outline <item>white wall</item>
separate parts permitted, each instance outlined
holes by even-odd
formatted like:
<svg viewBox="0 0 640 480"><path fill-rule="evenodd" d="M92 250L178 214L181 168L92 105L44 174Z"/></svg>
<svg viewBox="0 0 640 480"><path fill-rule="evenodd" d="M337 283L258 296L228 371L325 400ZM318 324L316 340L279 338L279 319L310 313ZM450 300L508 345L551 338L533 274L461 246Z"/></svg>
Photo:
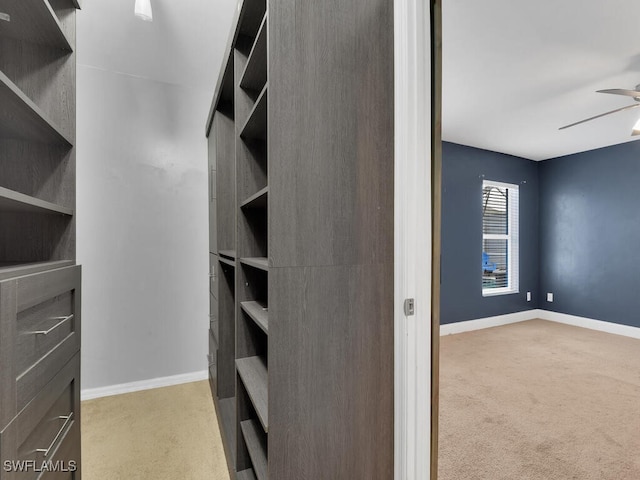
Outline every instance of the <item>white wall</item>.
<svg viewBox="0 0 640 480"><path fill-rule="evenodd" d="M84 390L203 371L207 368L208 288L207 159L204 127L236 0L152 0L155 21L149 24L133 18L134 0L85 1L78 15L77 202L78 262L83 265L82 381Z"/></svg>

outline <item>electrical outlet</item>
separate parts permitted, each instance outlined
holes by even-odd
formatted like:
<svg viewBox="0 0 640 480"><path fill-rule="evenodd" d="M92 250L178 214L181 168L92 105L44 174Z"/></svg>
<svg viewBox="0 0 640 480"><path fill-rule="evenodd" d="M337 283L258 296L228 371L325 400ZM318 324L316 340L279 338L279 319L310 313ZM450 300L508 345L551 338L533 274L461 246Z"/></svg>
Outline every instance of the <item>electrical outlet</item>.
<svg viewBox="0 0 640 480"><path fill-rule="evenodd" d="M531 292L527 292L526 294L526 298L527 302L530 302L531 300Z"/></svg>
<svg viewBox="0 0 640 480"><path fill-rule="evenodd" d="M554 301L553 297L554 297L553 293L547 293L547 302L552 302Z"/></svg>

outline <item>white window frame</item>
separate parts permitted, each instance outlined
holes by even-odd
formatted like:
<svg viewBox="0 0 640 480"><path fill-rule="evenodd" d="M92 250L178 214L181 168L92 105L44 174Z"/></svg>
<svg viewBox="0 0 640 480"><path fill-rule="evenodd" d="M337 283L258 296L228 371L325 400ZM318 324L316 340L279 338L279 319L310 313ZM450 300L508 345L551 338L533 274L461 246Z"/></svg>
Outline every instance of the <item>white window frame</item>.
<svg viewBox="0 0 640 480"><path fill-rule="evenodd" d="M488 297L493 296L519 293L519 187L518 185L488 180L483 180L483 187L490 186L508 190L508 222L509 228L507 234L482 234L483 244L484 246L484 240L507 240L507 257L508 261L507 270L507 279L508 283L506 287L494 288L482 288L482 293L483 297ZM517 205L513 208L514 203Z"/></svg>

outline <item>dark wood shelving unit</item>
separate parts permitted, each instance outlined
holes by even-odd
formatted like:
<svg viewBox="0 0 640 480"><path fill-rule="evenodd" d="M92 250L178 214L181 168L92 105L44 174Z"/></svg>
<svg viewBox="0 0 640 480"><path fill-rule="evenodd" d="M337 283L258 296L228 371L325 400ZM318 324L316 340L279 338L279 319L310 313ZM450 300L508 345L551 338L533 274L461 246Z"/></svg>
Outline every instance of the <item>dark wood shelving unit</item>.
<svg viewBox="0 0 640 480"><path fill-rule="evenodd" d="M33 451L36 443L51 444L52 458L76 463L77 471L64 474L67 479L81 480L80 334L81 328L81 267L76 264L76 154L75 150L76 114L76 87L75 26L77 2L70 0L0 0L0 147L0 339L0 463L29 459L38 463L48 458L40 451ZM51 423L63 410L67 420L63 429ZM25 475L34 479L36 474L32 472Z"/></svg>
<svg viewBox="0 0 640 480"><path fill-rule="evenodd" d="M219 261L234 268L235 268L235 261L234 261L222 256L219 256Z"/></svg>
<svg viewBox="0 0 640 480"><path fill-rule="evenodd" d="M258 97L244 125L241 130L240 137L246 139L266 140L267 116L267 96L268 84L266 84Z"/></svg>
<svg viewBox="0 0 640 480"><path fill-rule="evenodd" d="M267 54L267 16L265 15L260 27L255 41L250 52L244 72L240 81L240 87L244 89L256 92L260 92L266 83L267 79L267 64L265 61Z"/></svg>
<svg viewBox="0 0 640 480"><path fill-rule="evenodd" d="M35 213L50 214L73 216L75 210L58 205L29 196L24 194L0 187L0 213L5 212Z"/></svg>
<svg viewBox="0 0 640 480"><path fill-rule="evenodd" d="M268 334L268 308L265 303L256 301L248 301L244 302L241 302L241 307L244 312L257 324L264 333Z"/></svg>
<svg viewBox="0 0 640 480"><path fill-rule="evenodd" d="M49 119L47 115L0 70L0 104L2 108L0 112L0 139L19 139L44 143L54 143L72 146L74 142L62 130Z"/></svg>
<svg viewBox="0 0 640 480"><path fill-rule="evenodd" d="M218 343L216 409L233 397L233 425L225 424L223 436L230 475L237 480L321 480L337 478L393 478L393 313L393 252L394 125L393 84L393 0L355 0L330 6L316 0L239 0L206 126L209 148L210 210L210 254L214 264L224 269L209 307L220 331ZM234 382L224 380L232 370Z"/></svg>
<svg viewBox="0 0 640 480"><path fill-rule="evenodd" d="M252 257L248 258L241 258L240 261L242 264L247 265L251 267L265 271L268 271L268 259L265 257Z"/></svg>
<svg viewBox="0 0 640 480"><path fill-rule="evenodd" d="M264 359L258 356L248 357L236 360L236 364L239 376L241 378L257 414L264 431L268 433L268 377L267 366Z"/></svg>
<svg viewBox="0 0 640 480"><path fill-rule="evenodd" d="M221 250L217 253L222 257L223 257L233 260L237 259L236 258L236 254L235 250Z"/></svg>
<svg viewBox="0 0 640 480"><path fill-rule="evenodd" d="M267 205L269 187L267 186L248 198L240 204L240 208L265 208Z"/></svg>
<svg viewBox="0 0 640 480"><path fill-rule="evenodd" d="M252 469L247 469L237 473L236 480L256 480L256 477Z"/></svg>
<svg viewBox="0 0 640 480"><path fill-rule="evenodd" d="M241 422L241 428L248 452L252 462L254 473L258 480L265 480L268 478L267 447L264 432L262 432L260 427L252 420L248 420Z"/></svg>
<svg viewBox="0 0 640 480"><path fill-rule="evenodd" d="M0 37L6 37L72 52L73 48L72 43L62 26L50 3L46 0L4 0L0 5L0 13L9 15L10 21L0 21Z"/></svg>

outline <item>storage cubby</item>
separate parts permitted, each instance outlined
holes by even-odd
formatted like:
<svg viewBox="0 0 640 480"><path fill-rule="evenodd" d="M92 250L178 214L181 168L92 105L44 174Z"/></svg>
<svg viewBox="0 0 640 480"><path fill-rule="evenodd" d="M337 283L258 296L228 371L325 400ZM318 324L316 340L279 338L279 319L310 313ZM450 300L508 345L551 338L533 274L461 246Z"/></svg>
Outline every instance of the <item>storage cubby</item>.
<svg viewBox="0 0 640 480"><path fill-rule="evenodd" d="M10 20L0 21L0 145L0 265L11 266L38 262L43 270L47 262L53 269L59 260L75 260L75 53L75 3L70 0L6 0L0 4L0 12Z"/></svg>
<svg viewBox="0 0 640 480"><path fill-rule="evenodd" d="M393 42L393 2L389 0L357 0L329 5L313 0L241 0L233 23L207 123L210 153L210 182L215 182L216 213L212 230L220 265L235 269L234 406L218 395L214 397L231 477L240 480L279 480L393 477L393 361L393 274ZM223 326L222 277L219 302L210 307ZM227 341L220 332L219 354ZM217 374L222 373L220 353Z"/></svg>

